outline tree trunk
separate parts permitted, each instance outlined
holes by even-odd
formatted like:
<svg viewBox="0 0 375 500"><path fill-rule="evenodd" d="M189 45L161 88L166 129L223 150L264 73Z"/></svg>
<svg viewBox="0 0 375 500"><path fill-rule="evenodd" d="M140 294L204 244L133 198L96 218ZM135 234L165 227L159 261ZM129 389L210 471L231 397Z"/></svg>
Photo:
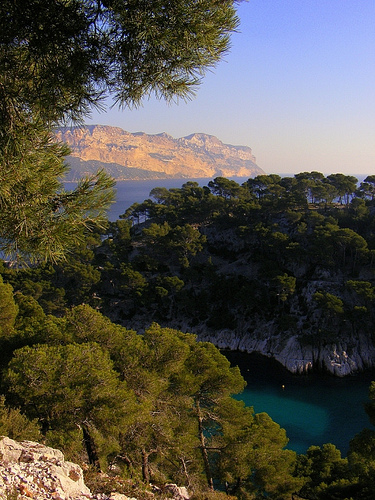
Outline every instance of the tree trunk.
<svg viewBox="0 0 375 500"><path fill-rule="evenodd" d="M187 482L187 487L190 488L190 479L187 467L186 462L184 458L180 457L180 461L182 465L183 471L184 474Z"/></svg>
<svg viewBox="0 0 375 500"><path fill-rule="evenodd" d="M99 458L94 440L90 433L88 425L85 423L81 425L83 435L83 439L88 457L89 463L95 467L100 473L101 470L100 465Z"/></svg>
<svg viewBox="0 0 375 500"><path fill-rule="evenodd" d="M149 469L148 460L149 455L143 448L142 451L142 474L143 480L145 483L149 483L150 481L150 473Z"/></svg>
<svg viewBox="0 0 375 500"><path fill-rule="evenodd" d="M212 477L205 440L203 426L203 418L200 407L198 398L195 402L196 404L196 408L198 420L198 427L199 437L201 445L201 450L206 477L208 486L210 490L214 490L213 480Z"/></svg>

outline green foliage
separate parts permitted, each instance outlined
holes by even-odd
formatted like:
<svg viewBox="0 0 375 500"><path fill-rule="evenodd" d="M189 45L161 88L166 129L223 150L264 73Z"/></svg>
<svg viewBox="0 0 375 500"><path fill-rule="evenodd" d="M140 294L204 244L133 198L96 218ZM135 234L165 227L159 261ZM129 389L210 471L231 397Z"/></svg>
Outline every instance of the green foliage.
<svg viewBox="0 0 375 500"><path fill-rule="evenodd" d="M74 429L55 429L44 432L42 438L46 445L63 451L66 460L81 464L85 464L89 467L87 454L83 448L82 441L82 430L77 427ZM101 456L102 461L105 465L105 457ZM97 467L95 468L97 475L98 473Z"/></svg>
<svg viewBox="0 0 375 500"><path fill-rule="evenodd" d="M25 415L21 413L19 409L6 406L5 398L2 394L0 397L0 435L8 437L15 440L32 440L36 441L42 438L39 426L36 420L29 420Z"/></svg>
<svg viewBox="0 0 375 500"><path fill-rule="evenodd" d="M57 143L53 135L53 126L63 121L81 121L93 105L99 107L103 98L109 93L120 106L139 104L144 96L155 94L168 100L190 97L206 71L217 63L228 48L230 33L236 29L238 21L232 1L217 2L212 0L181 2L92 2L77 0L69 2L52 2L45 0L31 0L25 5L6 0L0 6L0 161L2 172L0 187L0 249L13 259L23 257L27 262L40 259L58 261L82 237L82 230L102 224L105 211L113 200L113 181L102 171L84 180L72 191L65 191L61 179L67 168L63 160L69 151L65 145Z"/></svg>
<svg viewBox="0 0 375 500"><path fill-rule="evenodd" d="M322 500L327 499L347 499L352 497L353 490L351 482L351 472L348 466L348 460L341 458L341 452L332 444L325 444L322 448L315 446L311 446L307 451L306 455L302 455L298 457L298 467L299 473L307 479L306 483L301 490L300 494L304 498Z"/></svg>
<svg viewBox="0 0 375 500"><path fill-rule="evenodd" d="M65 303L65 289L57 287L55 279L56 275L54 267L48 263L42 265L17 269L11 267L5 268L1 271L4 280L11 284L14 290L21 293L26 296L32 296L42 307L46 314L51 313L59 315L64 311Z"/></svg>
<svg viewBox="0 0 375 500"><path fill-rule="evenodd" d="M217 495L213 488L227 488L228 493L242 499L262 498L289 499L293 496L310 499L371 498L374 482L374 431L365 430L353 439L346 460L334 446L313 447L300 457L286 448L288 436L267 414L256 414L233 397L245 387L240 372L209 342L197 342L195 336L166 326L182 324L186 330L195 325L213 332L227 328L246 333L266 320L279 333L303 336L309 342L337 342L342 334L356 332L359 318L362 332L372 336L374 289L372 274L374 242L372 238L371 199L363 197L356 213L351 194L340 184L350 185L352 179L306 172L291 178L260 176L241 185L217 177L209 189L188 181L181 189L154 188L151 199L132 207L119 222L108 224L103 242L98 231L84 238L62 265L37 266L20 271L1 266L0 301L3 368L8 364L4 388L14 416L7 412L6 421L25 418L37 419L47 443L64 449L70 458L120 468L122 476L149 484L171 482L188 486L196 497ZM145 326L142 335L110 321L105 314L118 320ZM372 384L367 409L372 422L375 390ZM301 317L309 318L301 327ZM47 314L54 311L60 318Z"/></svg>
<svg viewBox="0 0 375 500"><path fill-rule="evenodd" d="M296 278L292 276L288 276L285 272L283 275L277 276L274 280L276 288L276 293L279 301L285 302L288 298L291 295L295 292L296 284Z"/></svg>
<svg viewBox="0 0 375 500"><path fill-rule="evenodd" d="M16 317L18 313L18 308L14 300L13 293L13 289L11 285L4 283L2 278L0 275L0 336L1 340L7 339L14 334L14 325Z"/></svg>
<svg viewBox="0 0 375 500"><path fill-rule="evenodd" d="M133 411L133 398L125 383L120 381L107 352L94 343L70 344L63 346L53 346L41 345L33 347L25 347L16 351L9 365L7 380L10 392L14 395L31 418L37 418L41 424L44 432L56 430L60 432L64 430L73 431L78 427L82 429L90 461L97 462L95 446L92 442L95 432L110 439L112 435L116 436Z"/></svg>
<svg viewBox="0 0 375 500"><path fill-rule="evenodd" d="M213 181L209 181L208 186L212 191L216 195L223 197L224 199L228 199L237 198L241 191L241 188L239 184L232 180L227 179L223 177L216 177Z"/></svg>
<svg viewBox="0 0 375 500"><path fill-rule="evenodd" d="M343 307L343 301L336 296L327 292L324 293L320 292L316 292L314 295L314 299L318 302L327 315L334 316L338 314L342 314L344 312Z"/></svg>
<svg viewBox="0 0 375 500"><path fill-rule="evenodd" d="M190 329L200 324L212 330L235 329L238 325L272 321L279 330L310 338L314 331L319 331L319 339L330 341L352 330L357 333L357 320L361 317L362 327L371 336L372 302L369 296L355 290L350 283L359 281L360 271L373 287L369 274L374 261L370 211L360 219L351 208L355 198L368 205L372 202L349 195L352 203L340 203L338 181L348 185L354 180L333 176L325 177L317 172L304 172L291 178L274 175L252 178L241 186L223 178L213 179L211 189L189 181L179 189L153 188L150 199L130 208L121 220L107 226L107 238L86 238L74 251L64 265L54 266L52 272L32 270L27 274L18 273L19 278L10 277L7 270L3 275L16 289L37 299L46 312L62 315L65 307L87 302L110 316L115 302L118 321L143 321L143 317L165 324L185 324ZM337 191L332 202L317 202L316 188L329 185ZM301 330L301 318L307 315L312 319L310 326ZM336 297L336 307L327 299L331 296ZM315 294L316 300L310 301L309 293Z"/></svg>
<svg viewBox="0 0 375 500"><path fill-rule="evenodd" d="M156 1L141 5L137 2L103 2L91 5L81 1L54 4L32 0L25 9L10 2L3 3L0 11L1 25L1 72L13 105L21 103L29 109L41 111L43 117L55 121L66 114L74 118L86 111L89 105L97 103L105 89L122 104L138 104L143 96L153 93L163 98L186 97L198 83L205 70L215 65L229 46L229 35L238 25L232 0L218 3L208 0L198 3L193 2L168 4Z"/></svg>
<svg viewBox="0 0 375 500"><path fill-rule="evenodd" d="M121 272L121 283L119 287L120 291L124 292L130 295L141 296L143 291L147 286L147 281L142 274L135 270L128 264L121 264L120 268Z"/></svg>
<svg viewBox="0 0 375 500"><path fill-rule="evenodd" d="M319 330L319 341L328 341L356 329L356 320L365 314L367 319L363 326L370 336L371 306L345 282L358 281L359 272L368 273L373 264L372 233L368 230L371 220L358 218L348 204L339 202L339 181L350 187L353 180L335 176L327 178L317 172L305 172L292 178L276 176L258 176L240 185L221 177L210 182L210 187L202 187L191 181L178 189L154 188L150 194L152 199L133 206L122 217L126 224L124 246L116 240L118 230L111 230L109 241L104 243L98 253L107 257L98 286L94 286L103 312L110 315L113 298L118 297L118 318L128 321L141 321L144 316L164 324L184 324L191 329L199 325L206 326L212 331L238 328L239 324L252 324L272 321L279 330L309 337ZM332 201L318 201L317 191L322 187L336 190ZM301 330L301 318L307 315L312 319L310 326ZM178 289L166 284L171 277L181 280ZM336 296L336 308L328 298ZM316 300L310 301L309 293L315 295ZM355 193L351 191L349 198L354 199Z"/></svg>
<svg viewBox="0 0 375 500"><path fill-rule="evenodd" d="M227 491L239 498L265 498L289 499L293 493L299 490L303 483L303 479L295 477L294 472L296 464L296 454L290 450L285 450L288 440L284 430L266 414L262 413L254 415L252 408L242 409L241 402L230 400L229 410L232 416L230 420L225 422L223 436L220 440L226 444L221 451L218 461L219 472L222 479L227 485ZM236 403L238 406L237 410L233 407Z"/></svg>
<svg viewBox="0 0 375 500"><path fill-rule="evenodd" d="M183 267L189 267L189 256L194 256L203 249L203 245L206 241L206 236L201 235L199 231L187 223L185 226L177 226L173 229L168 246L172 252L177 254L179 261Z"/></svg>
<svg viewBox="0 0 375 500"><path fill-rule="evenodd" d="M54 271L53 282L56 288L66 290L65 298L65 303L69 306L79 304L83 302L98 305L98 302L94 292L96 285L100 282L101 274L94 260L95 255L94 252L95 248L99 246L100 238L100 234L89 234L84 237L80 243L73 248L68 259L59 265L54 265Z"/></svg>
<svg viewBox="0 0 375 500"><path fill-rule="evenodd" d="M53 142L53 134L42 124L23 123L13 126L3 120L0 129L0 165L4 173L0 185L1 210L0 215L0 233L1 243L0 248L10 259L19 260L21 256L28 262L35 260L60 260L65 254L66 248L70 248L81 239L83 230L91 230L98 224L103 224L106 210L114 199L113 188L114 182L102 171L91 177L80 181L76 189L67 192L60 181L66 169L64 158L69 152L65 146Z"/></svg>
<svg viewBox="0 0 375 500"><path fill-rule="evenodd" d="M347 283L348 289L352 290L367 302L367 301L372 302L375 298L375 289L370 282L365 281L361 281L349 280Z"/></svg>
<svg viewBox="0 0 375 500"><path fill-rule="evenodd" d="M256 414L231 397L243 389L244 381L238 370L212 344L196 341L195 336L153 324L141 335L114 324L86 304L72 309L59 324L61 344L53 345L41 344L16 350L8 368L6 379L9 393L30 418L37 419L41 425L47 444L64 449L69 457L82 461L83 451L79 444L83 436L86 446L87 455L91 464L103 466L110 461L123 468L123 474L146 481L178 482L197 492L213 486L213 481L228 482L234 490L250 493L256 491L291 491L285 484L297 484L293 477L294 454L283 450L287 442L285 433L267 417ZM283 472L277 476L278 487L272 485L271 468L267 474L259 449L273 446L274 470L283 466ZM254 487L255 470L261 478ZM241 473L241 485L236 483Z"/></svg>

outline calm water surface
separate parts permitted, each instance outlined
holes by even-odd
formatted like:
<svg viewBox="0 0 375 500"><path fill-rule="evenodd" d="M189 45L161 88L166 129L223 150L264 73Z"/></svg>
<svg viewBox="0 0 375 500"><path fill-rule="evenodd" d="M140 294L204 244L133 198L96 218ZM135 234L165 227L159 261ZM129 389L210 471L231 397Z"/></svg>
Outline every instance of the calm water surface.
<svg viewBox="0 0 375 500"><path fill-rule="evenodd" d="M325 443L334 443L341 451L344 457L347 453L350 440L365 427L372 427L364 409L364 404L368 399L368 391L371 380L375 380L375 373L368 373L342 378L325 375L312 374L307 376L293 375L275 361L259 355L234 352L224 352L233 365L238 365L247 383L245 390L238 398L243 400L247 406L253 406L256 413L265 412L269 414L273 420L286 429L289 440L288 447L300 453L305 453L308 447L312 445L320 446Z"/></svg>

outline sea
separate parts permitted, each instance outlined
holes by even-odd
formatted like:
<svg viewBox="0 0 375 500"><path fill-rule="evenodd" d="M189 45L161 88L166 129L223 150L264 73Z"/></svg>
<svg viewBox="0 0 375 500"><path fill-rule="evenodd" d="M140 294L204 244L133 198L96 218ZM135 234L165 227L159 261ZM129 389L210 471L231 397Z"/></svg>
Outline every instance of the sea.
<svg viewBox="0 0 375 500"><path fill-rule="evenodd" d="M287 447L299 453L305 453L310 446L321 446L326 443L333 443L346 457L351 439L364 428L372 428L363 406L368 400L370 382L375 379L375 372L368 372L347 377L340 378L325 374L293 375L275 361L264 356L239 352L224 352L233 365L238 365L247 383L243 393L237 397L253 408L255 413L265 412L286 431L289 441ZM154 187L179 188L189 180L198 182L203 187L212 179L201 179L171 179L136 181L119 181L116 186L116 200L108 214L110 220L114 221L134 203L139 203L150 197L150 192ZM248 178L232 178L240 184Z"/></svg>
<svg viewBox="0 0 375 500"><path fill-rule="evenodd" d="M290 373L281 364L274 360L261 355L227 351L223 352L234 366L239 366L241 372L247 383L245 390L236 397L244 401L247 406L252 406L255 413L265 412L285 430L289 440L287 448L291 449L299 453L305 453L310 446L321 446L326 443L333 443L345 457L348 451L350 440L365 428L372 428L364 408L364 404L369 401L368 397L370 382L375 379L375 371L370 371L341 378L326 374L313 373L306 375L298 375Z"/></svg>

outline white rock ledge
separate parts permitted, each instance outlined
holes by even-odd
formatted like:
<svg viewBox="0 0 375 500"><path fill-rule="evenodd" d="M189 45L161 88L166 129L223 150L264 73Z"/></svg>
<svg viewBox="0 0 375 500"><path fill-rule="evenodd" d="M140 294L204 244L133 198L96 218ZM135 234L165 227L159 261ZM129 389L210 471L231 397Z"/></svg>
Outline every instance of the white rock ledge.
<svg viewBox="0 0 375 500"><path fill-rule="evenodd" d="M285 336L278 335L266 336L244 334L239 339L233 330L223 330L211 335L204 332L198 333L198 339L211 342L221 349L237 350L249 353L256 353L273 358L279 362L292 373L305 373L316 369L328 372L336 376L343 377L358 372L375 367L375 346L364 334L356 337L350 337L340 341L317 346L302 344L297 335Z"/></svg>

